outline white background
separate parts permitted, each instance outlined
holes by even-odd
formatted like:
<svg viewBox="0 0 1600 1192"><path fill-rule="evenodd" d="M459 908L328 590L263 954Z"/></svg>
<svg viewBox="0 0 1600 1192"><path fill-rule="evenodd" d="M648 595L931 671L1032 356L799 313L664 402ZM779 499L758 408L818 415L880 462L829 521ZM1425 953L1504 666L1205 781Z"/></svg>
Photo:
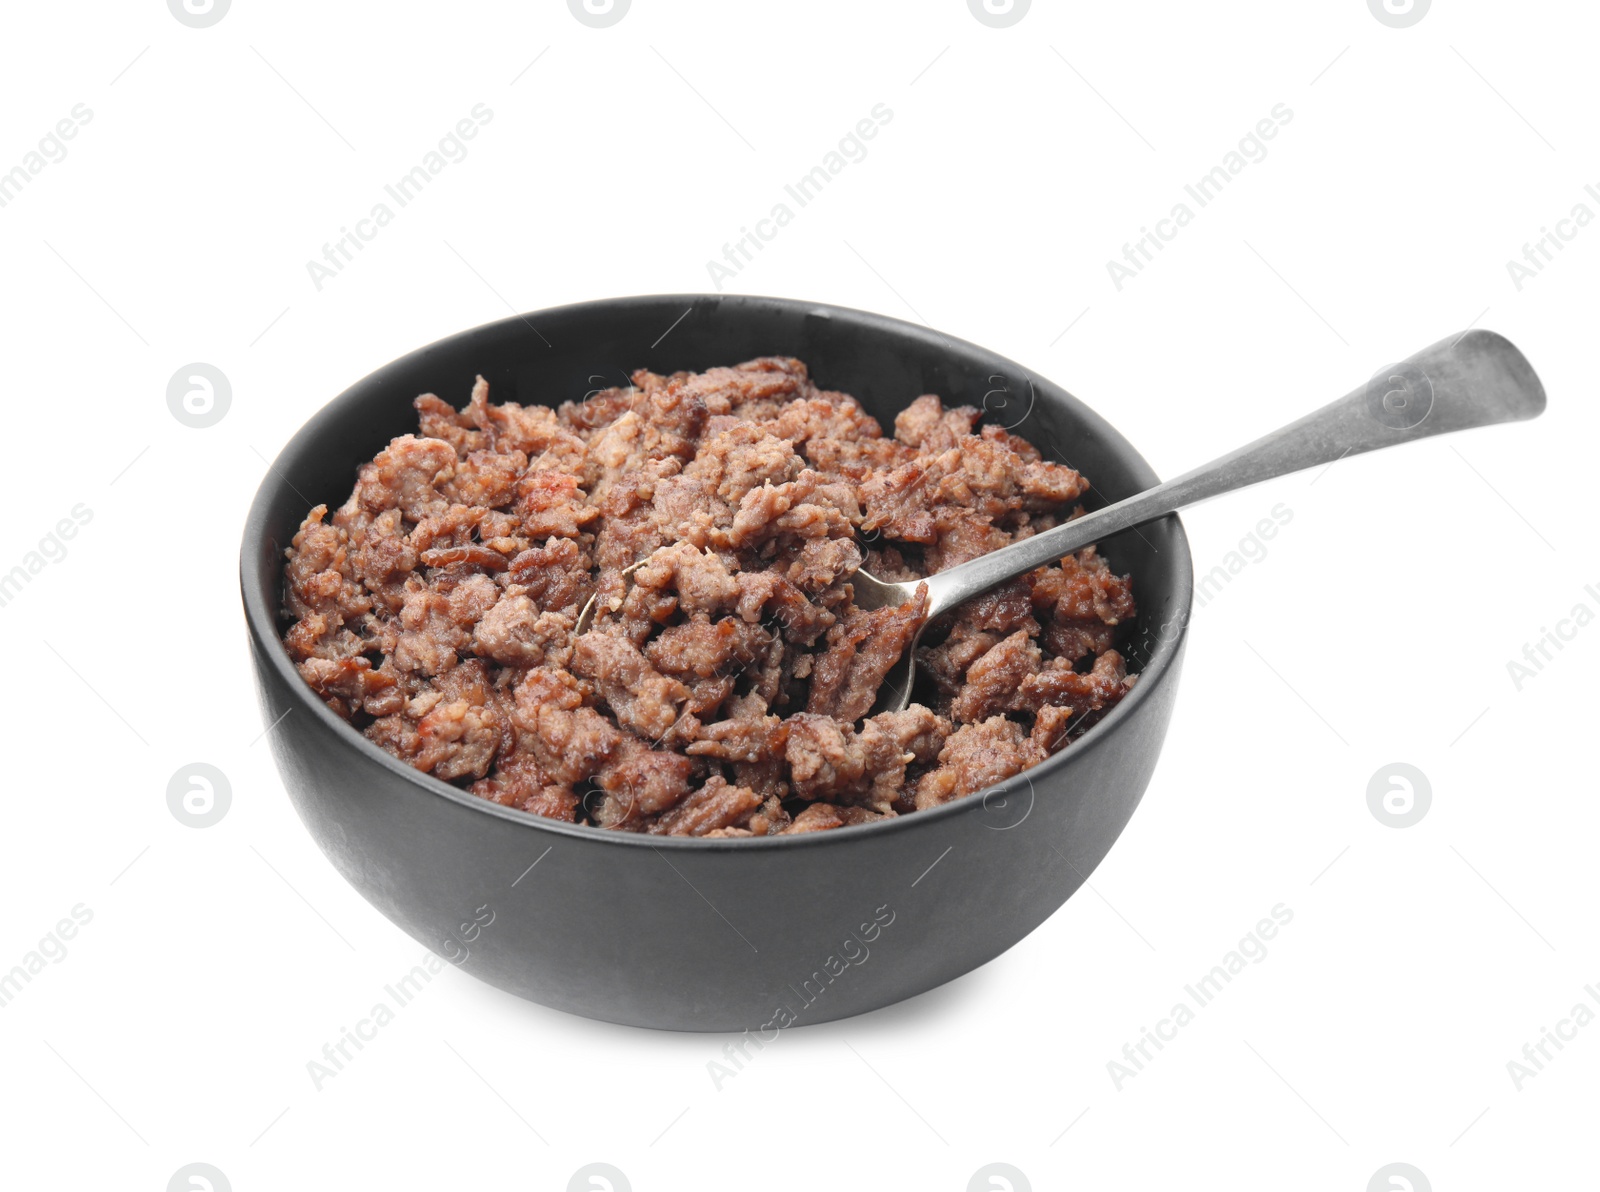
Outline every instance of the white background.
<svg viewBox="0 0 1600 1192"><path fill-rule="evenodd" d="M614 28L585 28L559 0L442 5L241 0L211 29L185 28L160 1L10 5L0 46L0 171L14 166L79 102L94 118L0 214L7 490L0 571L18 563L79 502L93 519L0 613L10 703L0 969L19 962L78 903L94 918L0 1013L6 1187L161 1189L185 1163L213 1163L236 1189L563 1188L584 1163L613 1163L636 1189L964 1188L984 1163L1012 1163L1035 1189L1199 1186L1360 1191L1385 1163L1412 1163L1440 1190L1593 1186L1600 1024L1588 1026L1518 1091L1506 1066L1600 982L1595 926L1594 671L1600 627L1588 626L1518 691L1506 665L1600 584L1592 524L1597 224L1518 290L1505 265L1600 185L1594 122L1592 5L1442 0L1413 28L1387 28L1363 3L1038 3L1011 29L986 28L961 0L672 3L638 0ZM1475 323L1508 334L1534 361L1550 393L1543 419L1350 460L1217 501L1186 516L1198 572L1219 564L1278 502L1293 521L1195 617L1176 719L1145 803L1088 888L1006 956L943 989L858 1020L794 1030L718 1092L706 1071L726 1040L602 1026L519 1002L450 968L319 1092L305 1066L423 952L347 888L296 821L260 736L236 588L237 534L266 460L324 402L376 366L437 337L517 311L609 295L711 289L706 265L880 102L894 119L728 288L821 300L912 318L991 347L1066 386L1124 430L1163 476L1185 469L1363 383L1378 367ZM1278 902L1295 918L1246 972L1119 1092L1105 1067ZM305 266L480 102L494 119L439 178L319 293ZM1257 161L1119 292L1105 267L1280 102L1294 114ZM197 759L222 768L234 799L221 823L196 831L168 813L168 777ZM169 377L198 360L227 374L233 405L211 429L181 426L165 405ZM1368 779L1395 760L1425 772L1434 802L1419 825L1396 831L1367 809Z"/></svg>

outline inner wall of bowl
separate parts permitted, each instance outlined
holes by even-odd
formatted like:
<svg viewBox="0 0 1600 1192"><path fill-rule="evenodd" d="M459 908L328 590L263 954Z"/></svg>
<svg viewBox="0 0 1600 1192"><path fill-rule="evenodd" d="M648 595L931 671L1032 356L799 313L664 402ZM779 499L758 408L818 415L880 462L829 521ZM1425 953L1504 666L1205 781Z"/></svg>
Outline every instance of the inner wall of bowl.
<svg viewBox="0 0 1600 1192"><path fill-rule="evenodd" d="M662 374L726 365L769 354L802 358L819 386L852 393L891 434L894 415L921 394L937 393L947 405L970 404L984 410L984 422L1006 427L1034 444L1047 458L1075 467L1094 484L1083 504L1093 509L1153 485L1157 478L1108 425L1057 387L986 350L910 324L863 312L776 299L712 295L621 299L556 309L473 329L413 353L373 373L319 413L292 441L275 467L283 480L266 512L260 564L266 606L277 609L284 549L312 502L340 505L353 489L357 469L396 436L418 431L414 397L431 391L458 408L465 404L477 374L489 380L491 402L556 405L601 388L625 385L632 370L643 367ZM1175 517L1107 539L1100 548L1118 572L1132 572L1139 614L1119 643L1132 669L1143 669L1158 641L1171 634L1184 614L1186 551Z"/></svg>

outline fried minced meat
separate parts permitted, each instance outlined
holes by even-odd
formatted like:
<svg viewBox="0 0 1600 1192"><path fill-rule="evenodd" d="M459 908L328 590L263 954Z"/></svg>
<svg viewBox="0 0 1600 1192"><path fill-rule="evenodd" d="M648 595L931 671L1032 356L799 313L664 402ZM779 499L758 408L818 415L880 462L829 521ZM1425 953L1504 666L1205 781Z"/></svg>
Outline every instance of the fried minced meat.
<svg viewBox="0 0 1600 1192"><path fill-rule="evenodd" d="M304 680L329 707L394 756L503 807L622 831L728 838L811 832L876 821L944 803L1011 777L1060 750L1119 701L1135 682L1113 643L1135 612L1130 584L1090 547L970 601L928 627L918 654L923 701L900 712L869 715L881 682L925 623L926 591L899 608L856 609L850 578L863 565L884 579L915 580L1074 517L1088 481L1006 429L980 425L980 411L921 395L896 417L891 437L851 396L818 388L798 359L764 358L699 373L633 373L632 383L554 407L491 402L481 376L461 410L431 393L416 399L420 433L399 436L360 469L351 496L339 509L312 508L285 554L284 644ZM576 630L591 596L596 610L582 635Z"/></svg>

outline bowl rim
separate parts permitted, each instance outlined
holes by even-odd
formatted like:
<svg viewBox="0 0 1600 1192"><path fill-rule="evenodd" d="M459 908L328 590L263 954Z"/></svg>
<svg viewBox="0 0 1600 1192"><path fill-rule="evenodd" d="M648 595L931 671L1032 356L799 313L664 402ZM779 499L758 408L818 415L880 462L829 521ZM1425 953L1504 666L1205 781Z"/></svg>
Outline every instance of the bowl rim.
<svg viewBox="0 0 1600 1192"><path fill-rule="evenodd" d="M244 612L257 666L269 665L295 702L284 711L305 710L322 729L405 783L467 809L528 829L584 841L640 848L708 850L737 853L818 847L832 841L929 827L994 799L1002 800L1025 787L1035 799L1034 778L1046 779L1097 747L1134 716L1159 683L1169 680L1182 652L1193 610L1193 561L1180 515L1167 514L1178 547L1174 591L1178 610L1166 621L1132 690L1109 713L1066 748L1010 778L937 807L872 823L798 834L742 838L685 837L623 832L547 818L493 803L417 769L379 747L317 699L296 670L278 633L278 608L262 598L261 549L269 510L284 488L292 488L280 469L283 461L308 449L340 403L384 374L404 372L435 351L463 337L484 332L532 329L534 319L598 313L632 305L768 305L806 313L843 316L889 334L998 359L1035 383L1042 382L1068 403L1076 420L1097 431L1151 487L1160 481L1153 469L1122 432L1064 388L989 349L925 326L874 312L807 300L740 294L679 293L634 295L590 300L518 314L451 333L380 366L322 405L286 442L265 470L246 517L240 552L239 577Z"/></svg>

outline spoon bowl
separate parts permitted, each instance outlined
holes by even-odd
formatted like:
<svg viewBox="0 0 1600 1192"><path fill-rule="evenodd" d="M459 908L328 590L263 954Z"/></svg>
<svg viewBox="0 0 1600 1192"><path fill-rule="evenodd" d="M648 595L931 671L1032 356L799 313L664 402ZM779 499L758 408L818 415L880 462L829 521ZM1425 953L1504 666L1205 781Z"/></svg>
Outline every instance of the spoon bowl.
<svg viewBox="0 0 1600 1192"><path fill-rule="evenodd" d="M414 768L383 750L330 710L302 680L280 638L284 551L311 504L343 500L359 467L396 436L416 431L416 395L466 393L480 373L503 399L553 405L628 364L666 374L777 353L806 360L818 384L852 393L886 425L914 394L938 392L953 404L979 404L996 388L1035 395L1024 430L1032 443L1093 478L1109 501L1154 486L1158 477L1124 436L1055 383L987 349L900 319L812 302L702 293L609 299L511 317L420 348L365 377L314 415L267 467L241 536L240 585L266 736L289 799L328 860L384 917L468 974L547 1007L619 1023L678 1030L774 1032L863 1013L927 991L991 961L1041 924L1091 877L1134 813L1156 767L1178 690L1194 586L1188 542L1175 515L1101 541L1101 551L1140 593L1126 649L1140 682L1097 725L1036 768L942 806L895 819L810 834L739 840L647 836L549 820L499 806Z"/></svg>

